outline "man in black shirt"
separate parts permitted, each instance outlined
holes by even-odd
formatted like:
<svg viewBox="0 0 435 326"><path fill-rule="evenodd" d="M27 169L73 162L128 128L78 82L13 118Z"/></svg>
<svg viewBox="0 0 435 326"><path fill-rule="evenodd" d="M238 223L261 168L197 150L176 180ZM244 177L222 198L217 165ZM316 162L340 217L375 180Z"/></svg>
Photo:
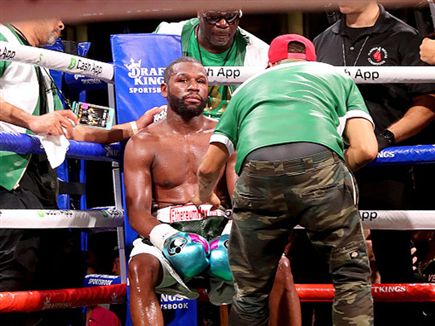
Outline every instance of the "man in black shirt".
<svg viewBox="0 0 435 326"><path fill-rule="evenodd" d="M419 58L419 49L422 39L417 30L390 14L375 0L366 0L352 3L340 2L339 8L344 16L314 39L319 61L339 66L420 66L425 64ZM434 84L362 84L358 85L375 123L379 150L392 145L407 145L433 143L434 140L429 138L425 129L435 117ZM360 209L403 210L415 208L412 200L415 193L416 176L414 167L404 166L390 166L386 167L366 167L356 174L360 192L360 201L359 205ZM410 231L377 231L373 230L371 234L377 265L383 283L406 283L414 281L410 248ZM400 325L408 325L402 319Z"/></svg>

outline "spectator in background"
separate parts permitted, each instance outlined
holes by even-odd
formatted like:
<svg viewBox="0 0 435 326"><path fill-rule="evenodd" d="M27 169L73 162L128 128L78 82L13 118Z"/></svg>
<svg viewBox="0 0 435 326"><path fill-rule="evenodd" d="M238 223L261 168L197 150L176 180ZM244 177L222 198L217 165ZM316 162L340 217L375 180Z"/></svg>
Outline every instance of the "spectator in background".
<svg viewBox="0 0 435 326"><path fill-rule="evenodd" d="M355 2L339 1L339 10L344 16L314 39L319 61L338 66L420 66L425 64L419 58L418 51L422 38L416 30L387 12L376 0L366 0ZM425 129L433 120L435 116L434 84L358 84L375 124L379 150L392 145L406 145L432 143L434 138L426 138ZM419 179L418 167L402 166L390 166L386 167L367 167L356 173L357 180L360 191L360 201L359 205L361 209L402 210L416 208L413 202L413 194L424 180ZM415 281L410 248L410 231L380 231L372 230L371 237L377 267L380 273L381 283L407 283ZM378 310L377 321L380 325L389 324L412 325L415 321L415 315L393 306L390 312L385 306Z"/></svg>
<svg viewBox="0 0 435 326"><path fill-rule="evenodd" d="M198 10L196 18L176 23L172 23L162 22L157 28L155 33L180 35L181 39L183 55L189 56L194 58L201 62L204 66L246 66L259 68L266 67L268 62L267 57L268 45L260 39L239 27L239 23L242 16L242 10L229 10L225 11L215 10ZM204 114L213 118L219 118L225 110L236 87L235 85L217 85L215 86L209 86L208 101Z"/></svg>

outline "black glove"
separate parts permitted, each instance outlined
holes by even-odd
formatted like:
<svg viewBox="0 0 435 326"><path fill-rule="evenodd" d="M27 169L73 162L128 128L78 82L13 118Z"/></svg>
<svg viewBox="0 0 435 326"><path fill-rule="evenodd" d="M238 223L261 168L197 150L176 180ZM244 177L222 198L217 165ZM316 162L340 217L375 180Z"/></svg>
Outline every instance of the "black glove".
<svg viewBox="0 0 435 326"><path fill-rule="evenodd" d="M387 129L386 129L381 132L376 134L376 138L378 143L378 151L380 151L385 148L388 147L393 146L395 143L395 137L393 133Z"/></svg>

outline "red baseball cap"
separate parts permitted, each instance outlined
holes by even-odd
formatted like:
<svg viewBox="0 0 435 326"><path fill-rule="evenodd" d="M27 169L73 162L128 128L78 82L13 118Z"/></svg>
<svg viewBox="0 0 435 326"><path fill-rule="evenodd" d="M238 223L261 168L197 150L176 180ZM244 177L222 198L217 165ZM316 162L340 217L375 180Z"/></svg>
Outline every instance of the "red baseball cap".
<svg viewBox="0 0 435 326"><path fill-rule="evenodd" d="M315 48L312 42L308 39L298 34L285 34L279 36L272 40L269 49L268 54L269 62L272 64L282 60L291 58L296 59L302 59L308 61L316 61L316 57ZM304 44L305 48L305 53L288 53L288 44L291 42L298 42Z"/></svg>

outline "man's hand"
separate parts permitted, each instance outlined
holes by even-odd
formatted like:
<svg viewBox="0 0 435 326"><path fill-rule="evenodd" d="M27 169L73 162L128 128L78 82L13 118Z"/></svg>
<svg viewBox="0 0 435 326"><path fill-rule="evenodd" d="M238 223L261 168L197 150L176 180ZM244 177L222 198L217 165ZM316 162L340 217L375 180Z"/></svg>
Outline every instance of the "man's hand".
<svg viewBox="0 0 435 326"><path fill-rule="evenodd" d="M435 65L435 40L428 38L424 38L420 46L420 56L421 60L429 64L434 65Z"/></svg>
<svg viewBox="0 0 435 326"><path fill-rule="evenodd" d="M194 205L199 206L202 204L207 204L205 203L211 204L214 208L218 208L220 206L221 202L217 195L213 192L208 198L203 198L198 195L195 195L191 200L191 201Z"/></svg>
<svg viewBox="0 0 435 326"><path fill-rule="evenodd" d="M68 110L62 110L45 114L41 116L32 116L28 124L28 128L36 134L44 134L57 136L64 135L69 139L72 135L72 129L75 125L79 123L78 119L72 111Z"/></svg>
<svg viewBox="0 0 435 326"><path fill-rule="evenodd" d="M154 120L154 116L157 114L158 114L163 111L163 108L161 107L155 107L145 112L145 114L144 114L136 120L138 130L140 130L146 127L151 124Z"/></svg>

